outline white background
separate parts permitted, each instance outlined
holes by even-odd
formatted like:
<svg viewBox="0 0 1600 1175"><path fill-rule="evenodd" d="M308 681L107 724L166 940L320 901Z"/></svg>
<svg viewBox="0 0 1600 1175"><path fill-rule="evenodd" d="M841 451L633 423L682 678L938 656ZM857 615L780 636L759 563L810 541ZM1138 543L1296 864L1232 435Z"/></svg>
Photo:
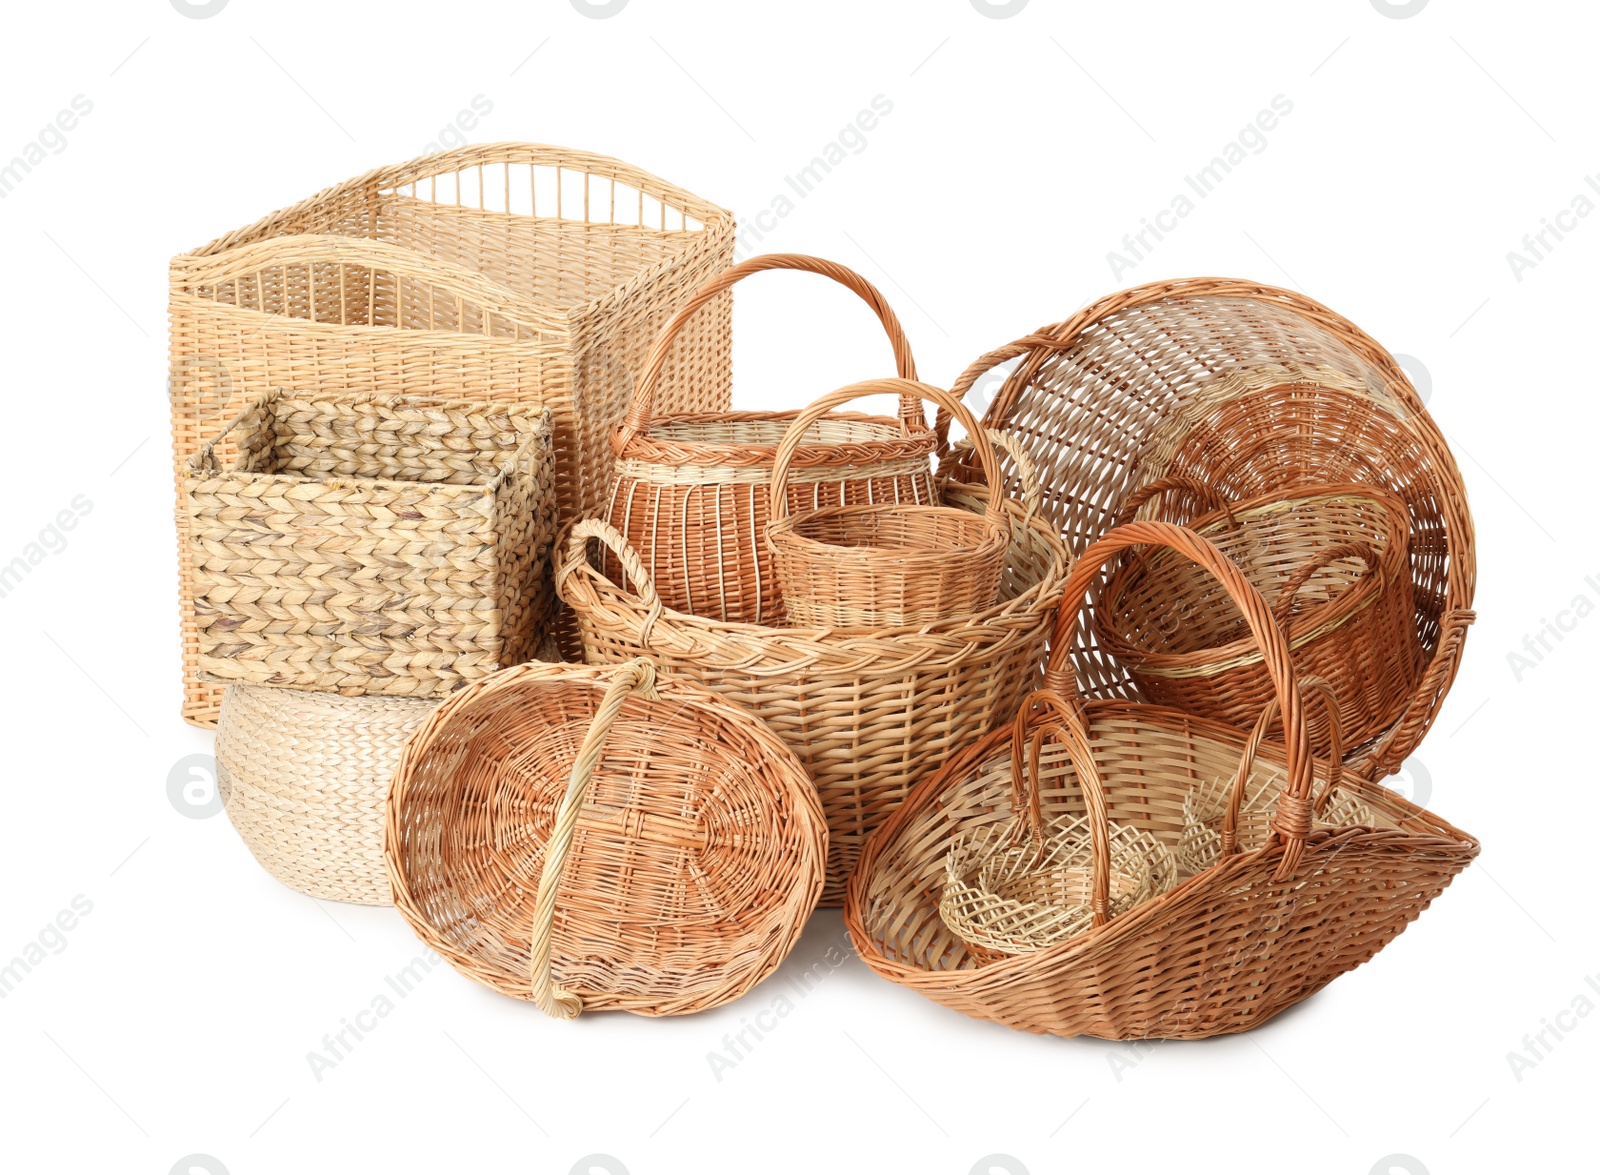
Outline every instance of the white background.
<svg viewBox="0 0 1600 1175"><path fill-rule="evenodd" d="M582 1155L627 1172L973 1171L1122 1171L1483 1172L1590 1167L1600 1016L1586 1018L1519 1080L1507 1059L1600 973L1595 917L1595 618L1586 617L1519 680L1507 656L1580 595L1599 605L1593 335L1600 215L1588 218L1518 280L1506 257L1600 172L1590 6L1435 2L1400 20L1369 3L1031 4L1000 20L961 0L756 4L634 0L609 20L582 15L566 0L455 4L234 0L208 20L181 15L167 0L7 6L0 159L20 151L79 93L94 109L0 204L7 381L0 562L9 561L80 494L93 510L1 605L8 779L0 858L0 962L23 950L79 894L93 909L0 1004L0 1169L166 1173L187 1154L229 1173L481 1169L565 1174ZM1421 754L1436 812L1484 838L1484 855L1396 943L1304 1005L1248 1036L1135 1049L1034 1037L963 1018L877 978L852 957L719 1082L706 1056L841 939L838 913L820 914L780 976L731 1007L669 1022L602 1014L560 1024L440 967L320 1083L305 1058L419 952L394 911L318 903L286 890L257 868L224 817L193 820L167 800L168 771L211 739L180 722L165 370L166 260L335 181L421 152L479 94L494 106L467 138L549 141L623 157L750 218L880 93L894 110L757 248L815 252L860 268L901 310L925 376L946 385L972 357L1119 287L1163 277L1218 273L1295 287L1345 313L1408 361L1463 466L1478 527L1479 613L1454 690ZM808 278L751 281L736 310L736 394L742 406L793 406L849 379L889 373L887 349L859 305ZM1107 256L1281 93L1294 111L1146 260L1115 276Z"/></svg>

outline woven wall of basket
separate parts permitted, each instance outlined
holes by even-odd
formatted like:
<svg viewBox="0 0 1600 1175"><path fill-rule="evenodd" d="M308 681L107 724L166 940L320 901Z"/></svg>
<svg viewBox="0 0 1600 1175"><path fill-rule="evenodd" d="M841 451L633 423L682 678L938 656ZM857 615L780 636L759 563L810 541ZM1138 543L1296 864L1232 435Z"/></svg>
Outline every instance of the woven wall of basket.
<svg viewBox="0 0 1600 1175"><path fill-rule="evenodd" d="M687 295L730 262L735 228L731 213L616 159L533 143L474 145L380 169L342 183L172 260L170 271L170 394L176 471L251 400L280 386L314 388L323 393L399 393L549 407L558 449L554 489L561 519L592 515L603 507L610 474L609 434L628 406L632 376L664 322ZM709 411L728 405L730 300L724 296L686 327L686 341L659 373L659 399L663 412ZM187 549L179 535L186 719L214 725L221 688L199 680Z"/></svg>
<svg viewBox="0 0 1600 1175"><path fill-rule="evenodd" d="M875 394L914 394L950 409L973 439L991 484L1002 484L988 435L961 402L938 388L896 379L860 382L824 396L795 417L779 446L772 474L772 518L765 534L790 625L802 627L882 628L919 625L981 612L995 604L1012 532L1001 494L994 495L982 516L954 506L891 502L864 503L790 512L789 476L794 456L809 428L827 412L860 397Z"/></svg>
<svg viewBox="0 0 1600 1175"><path fill-rule="evenodd" d="M874 286L842 265L807 256L776 254L750 258L711 279L685 304L660 333L645 362L629 413L615 435L616 471L607 518L643 560L667 608L726 621L774 624L783 622L783 602L764 537L769 518L771 474L777 450L796 412L675 413L656 396L665 363L686 348L685 328L743 277L773 269L813 273L843 284L871 307L889 337L899 378L916 380L911 350L895 314ZM907 391L900 398L898 419L852 413L831 415L813 422L791 458L790 507L796 510L868 502L935 503L931 460L935 439L926 424L920 397ZM605 565L614 578L621 570L613 560Z"/></svg>
<svg viewBox="0 0 1600 1175"><path fill-rule="evenodd" d="M182 488L194 594L193 615L198 668L211 679L344 693L437 698L466 681L532 657L546 633L553 601L548 573L555 520L549 411L505 405L277 391L256 400L220 433L236 455L225 461L211 440L185 466Z"/></svg>
<svg viewBox="0 0 1600 1175"><path fill-rule="evenodd" d="M1166 477L1136 491L1127 501L1118 523L1127 522L1155 498L1183 493L1204 504L1184 525L1213 541L1268 601L1285 630L1298 673L1326 679L1338 700L1344 742L1363 744L1385 732L1409 706L1424 668L1414 620L1410 566L1407 557L1408 517L1402 500L1374 485L1305 485L1232 503L1202 482ZM1099 647L1128 671L1145 699L1247 729L1274 696L1273 685L1239 612L1211 576L1168 548L1125 556L1109 577L1092 614ZM1313 749L1326 753L1332 733L1318 711L1312 725Z"/></svg>
<svg viewBox="0 0 1600 1175"><path fill-rule="evenodd" d="M1352 763L1379 777L1391 773L1421 740L1453 680L1468 624L1475 583L1474 535L1464 485L1444 438L1392 356L1348 320L1297 293L1243 281L1203 278L1140 286L1102 299L1062 322L980 357L951 389L959 396L1012 360L983 422L1016 435L1033 460L1046 493L1045 508L1075 554L1112 526L1133 491L1162 477L1184 476L1206 483L1235 501L1307 483L1351 482L1376 485L1395 493L1407 507L1415 628L1427 667L1405 711L1380 738L1352 747ZM1137 697L1137 689L1085 628L1074 655L1091 694Z"/></svg>
<svg viewBox="0 0 1600 1175"><path fill-rule="evenodd" d="M587 1009L662 1015L701 1011L737 997L773 971L797 941L821 891L827 835L815 793L795 757L754 717L695 685L657 678L650 662L639 658L614 668L529 663L481 680L451 696L410 738L397 769L388 802L386 856L398 908L419 936L468 977L564 1019Z"/></svg>
<svg viewBox="0 0 1600 1175"><path fill-rule="evenodd" d="M432 700L376 696L362 697L235 684L224 693L215 745L218 784L231 822L261 866L287 886L316 898L376 905L392 904L383 855L385 798L405 740L438 704Z"/></svg>
<svg viewBox="0 0 1600 1175"><path fill-rule="evenodd" d="M1012 730L995 731L917 787L868 841L850 885L845 919L859 954L878 973L962 1012L1033 1032L1121 1039L1202 1037L1251 1029L1367 959L1403 930L1477 854L1477 841L1403 798L1346 769L1337 787L1383 816L1382 826L1318 827L1313 788L1327 790L1332 766L1310 753L1305 709L1285 641L1266 603L1218 549L1199 536L1169 524L1138 522L1109 534L1086 550L1067 582L1042 705L1025 720L1030 732L1047 722L1075 728L1101 783L1106 818L1176 850L1185 833L1185 800L1193 790L1236 777L1242 757L1253 752L1246 784L1275 771L1282 782L1269 835L1258 847L1230 853L1159 894L1119 912L1111 903L1111 877L1096 863L1090 924L1071 936L1022 953L982 958L940 917L950 846L986 828L1030 821L1016 797ZM1234 728L1165 708L1119 699L1083 699L1068 651L1086 597L1106 561L1137 545L1169 545L1215 574L1243 612L1274 680L1288 740L1250 750L1248 736ZM1086 815L1083 787L1069 746L1057 741L1042 753L1032 785L1042 823Z"/></svg>
<svg viewBox="0 0 1600 1175"><path fill-rule="evenodd" d="M613 664L646 654L677 679L695 681L760 717L799 757L815 786L829 825L829 858L823 904L838 904L863 841L914 784L997 725L1009 722L1022 698L1036 685L1066 568L1066 552L1052 526L1037 515L1037 496L1032 507L1007 499L1012 538L997 604L975 615L912 628L852 631L747 625L688 615L666 608L652 586L647 568L613 527L597 521L579 523L558 541L556 588L581 627L585 660ZM628 577L619 584L591 565L585 551L592 536L619 555ZM944 502L981 514L989 505L984 487L953 485L943 489Z"/></svg>

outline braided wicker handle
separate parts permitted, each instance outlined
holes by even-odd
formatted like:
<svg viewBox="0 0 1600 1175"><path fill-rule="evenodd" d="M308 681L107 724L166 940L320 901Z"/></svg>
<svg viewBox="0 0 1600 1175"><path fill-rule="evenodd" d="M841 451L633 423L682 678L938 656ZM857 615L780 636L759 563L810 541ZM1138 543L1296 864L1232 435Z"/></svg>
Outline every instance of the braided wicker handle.
<svg viewBox="0 0 1600 1175"><path fill-rule="evenodd" d="M1181 490L1189 494L1212 511L1221 511L1226 515L1230 529L1237 529L1239 525L1228 499L1212 486L1197 479L1175 475L1151 481L1129 495L1112 526L1122 526L1134 521L1140 508L1151 499L1172 490Z"/></svg>
<svg viewBox="0 0 1600 1175"><path fill-rule="evenodd" d="M1377 553L1365 542L1353 541L1327 547L1303 563L1285 580L1273 605L1273 614L1282 622L1287 616L1296 595L1315 572L1328 564L1343 558L1360 558L1367 567L1362 578L1368 578L1379 573L1380 562Z"/></svg>
<svg viewBox="0 0 1600 1175"><path fill-rule="evenodd" d="M554 569L554 585L558 595L563 595L563 588L569 577L587 564L587 545L589 539L597 539L617 556L623 569L625 579L631 582L643 612L638 637L641 646L648 647L651 631L665 608L643 560L621 532L603 520L588 519L576 522L569 527Z"/></svg>
<svg viewBox="0 0 1600 1175"><path fill-rule="evenodd" d="M1268 701L1250 734L1230 791L1221 834L1221 857L1227 857L1237 852L1237 824L1248 780L1253 771L1259 750L1278 714L1278 703L1276 697ZM1323 705L1329 726L1330 762L1328 781L1322 793L1313 806L1313 815L1321 815L1341 780L1343 748L1342 729L1336 693L1326 680L1314 677L1305 677L1299 683L1302 694L1314 697Z"/></svg>
<svg viewBox="0 0 1600 1175"><path fill-rule="evenodd" d="M972 437L990 486L999 485L999 467L987 434L965 406L945 391L934 386L896 378L886 378L859 382L839 389L822 397L800 412L787 429L775 453L770 493L772 521L788 517L788 477L791 465L808 429L831 410L853 400L875 394L898 393L903 406L909 398L920 402L926 399L951 409ZM997 491L990 495L985 515L997 522L1003 521L1004 513L1003 495Z"/></svg>
<svg viewBox="0 0 1600 1175"><path fill-rule="evenodd" d="M1055 341L1047 334L1038 332L988 352L972 362L958 377L951 389L952 396L962 401L978 379L999 365L1040 348L1056 347ZM936 418L934 428L937 440L937 453L943 458L949 451L948 435L952 416L941 408ZM990 421L990 413L986 410L984 420Z"/></svg>
<svg viewBox="0 0 1600 1175"><path fill-rule="evenodd" d="M1287 880L1299 863L1312 822L1311 802L1312 762L1306 718L1286 639L1262 596L1219 548L1202 536L1177 525L1155 522L1137 522L1109 531L1082 553L1065 585L1050 648L1044 685L1061 693L1070 704L1082 704L1070 651L1083 617L1082 602L1108 561L1119 552L1144 545L1165 546L1192 560L1217 579L1245 617L1275 688L1283 719L1288 772L1273 825L1287 846L1274 879Z"/></svg>
<svg viewBox="0 0 1600 1175"><path fill-rule="evenodd" d="M644 363L630 408L617 434L621 443L648 432L656 387L661 377L672 344L688 319L713 298L753 273L777 269L809 272L830 278L854 292L873 309L888 336L893 348L898 376L909 381L917 378L910 346L897 317L879 291L863 277L843 265L802 254L773 254L755 257L735 265L705 282L670 318L656 338ZM925 427L920 398L903 394L900 409L901 420L909 424Z"/></svg>
<svg viewBox="0 0 1600 1175"><path fill-rule="evenodd" d="M530 948L532 999L542 1011L557 1019L573 1019L583 1010L580 997L554 983L551 972L554 911L561 877L567 862L580 812L607 736L628 697L634 693L651 700L656 699L654 665L646 659L636 658L619 666L602 699L577 754L545 854L535 900L533 933Z"/></svg>
<svg viewBox="0 0 1600 1175"><path fill-rule="evenodd" d="M264 411L280 395L280 389L275 389L252 400L212 438L202 443L200 447L188 460L186 467L191 474L214 473L220 469L215 454L215 448L253 414Z"/></svg>
<svg viewBox="0 0 1600 1175"><path fill-rule="evenodd" d="M1103 782L1093 754L1082 711L1051 689L1036 690L1021 706L1012 728L1012 811L1026 814L1028 825L1036 839L1043 838L1044 824L1039 780L1042 749L1046 738L1053 735L1065 747L1085 801L1091 838L1091 898L1092 926L1101 927L1110 918L1110 842L1109 817ZM1049 711L1054 717L1029 735L1028 724L1041 709ZM1027 747L1026 769L1023 757L1024 743Z"/></svg>

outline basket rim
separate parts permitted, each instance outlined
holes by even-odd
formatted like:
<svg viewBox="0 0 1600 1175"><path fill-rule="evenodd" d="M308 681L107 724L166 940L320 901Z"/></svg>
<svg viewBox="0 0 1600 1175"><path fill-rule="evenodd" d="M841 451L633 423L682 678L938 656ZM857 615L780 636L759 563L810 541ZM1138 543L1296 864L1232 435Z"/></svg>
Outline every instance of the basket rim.
<svg viewBox="0 0 1600 1175"><path fill-rule="evenodd" d="M777 411L736 411L653 416L649 433L631 433L620 423L612 429L611 444L617 460L644 465L726 467L773 466L781 443L758 441L747 443L701 441L657 435L657 428L688 424L785 424L797 418L804 409ZM886 434L881 438L798 447L791 465L799 469L840 464L869 465L931 457L935 451L936 437L929 425L908 424L897 418L856 412L837 412L818 421L882 426Z"/></svg>
<svg viewBox="0 0 1600 1175"><path fill-rule="evenodd" d="M911 503L874 503L823 507L791 514L767 524L766 539L773 550L791 558L815 559L835 564L844 561L863 562L890 555L920 557L941 562L948 559L990 557L1010 544L1011 534L1009 525L957 507ZM917 517L937 516L954 519L978 532L978 541L940 547L900 545L828 543L805 532L806 525L827 519L881 514L902 514Z"/></svg>

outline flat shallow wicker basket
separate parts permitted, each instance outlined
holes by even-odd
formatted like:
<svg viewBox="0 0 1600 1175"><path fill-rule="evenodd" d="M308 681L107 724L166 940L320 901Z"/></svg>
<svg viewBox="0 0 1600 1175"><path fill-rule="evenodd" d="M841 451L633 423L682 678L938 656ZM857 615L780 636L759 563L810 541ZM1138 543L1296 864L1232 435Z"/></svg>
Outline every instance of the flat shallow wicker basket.
<svg viewBox="0 0 1600 1175"><path fill-rule="evenodd" d="M612 438L617 460L608 518L644 561L665 607L724 621L778 624L783 622L782 598L764 536L769 519L771 474L779 445L798 412L674 413L657 399L657 389L668 358L685 350L684 329L701 311L746 276L770 270L802 271L827 277L853 291L872 308L891 341L898 375L907 381L917 378L910 348L896 316L876 288L843 265L803 255L774 254L748 259L706 282L663 329L644 365L628 416ZM919 395L901 394L899 419L850 413L831 415L812 423L790 461L789 506L794 510L864 502L934 503L933 435L926 425ZM609 560L605 570L615 578L621 569Z"/></svg>
<svg viewBox="0 0 1600 1175"><path fill-rule="evenodd" d="M389 795L386 855L398 907L420 937L468 977L564 1019L587 1009L666 1015L706 1010L740 995L775 969L797 940L821 890L827 831L814 792L794 756L755 718L694 685L657 678L650 661L634 660L614 669L529 663L470 685L441 706L408 742Z"/></svg>
<svg viewBox="0 0 1600 1175"><path fill-rule="evenodd" d="M1253 1028L1369 958L1417 917L1478 852L1477 841L1373 782L1345 771L1338 786L1388 818L1386 827L1314 828L1312 786L1326 787L1330 766L1311 757L1302 703L1285 644L1265 602L1217 549L1198 536L1168 524L1141 522L1115 531L1087 550L1068 581L1046 682L1062 700L1029 721L1075 723L1091 751L1103 783L1108 820L1146 832L1171 849L1183 838L1185 798L1193 788L1235 775L1248 736L1230 727L1161 707L1110 699L1082 701L1066 651L1084 599L1105 560L1137 544L1168 544L1190 556L1224 581L1264 650L1285 717L1287 745L1262 744L1251 774L1277 771L1285 778L1269 837L1259 848L1229 856L1161 894L1059 944L992 962L981 960L945 924L938 909L949 847L962 837L1022 818L1013 796L1012 730L991 733L914 790L868 842L850 884L845 920L858 953L876 972L957 1010L1031 1032L1123 1039L1204 1037ZM1045 821L1085 814L1070 758L1044 753L1036 791Z"/></svg>
<svg viewBox="0 0 1600 1175"><path fill-rule="evenodd" d="M224 693L215 745L219 791L225 796L228 817L261 866L290 888L317 898L375 905L392 904L383 855L384 802L404 741L438 704L426 699L349 696L235 684Z"/></svg>
<svg viewBox="0 0 1600 1175"><path fill-rule="evenodd" d="M603 507L610 474L609 432L626 410L634 373L663 323L688 294L731 261L734 233L732 214L637 168L599 155L528 143L474 145L373 171L332 187L173 260L170 269L170 386L176 471L250 401L279 387L309 388L325 394L405 394L550 408L556 437L555 494L561 520L592 515ZM686 327L686 339L658 380L662 412L713 411L728 406L730 299L722 298ZM179 536L187 720L214 725L221 687L199 681L187 551Z"/></svg>
<svg viewBox="0 0 1600 1175"><path fill-rule="evenodd" d="M1186 493L1215 507L1184 524L1216 543L1270 603L1286 634L1298 674L1326 679L1338 699L1340 723L1346 743L1365 743L1386 731L1411 702L1424 667L1414 621L1406 510L1396 495L1372 485L1311 485L1272 491L1232 505L1202 483L1166 477L1131 495L1119 521L1131 521L1140 507L1173 492ZM1274 695L1272 683L1239 612L1212 577L1175 552L1164 548L1127 555L1109 578L1093 612L1098 646L1128 672L1145 699L1247 729ZM1312 726L1313 749L1325 752L1330 732L1320 720Z"/></svg>
<svg viewBox="0 0 1600 1175"><path fill-rule="evenodd" d="M1027 449L1045 489L1045 510L1076 554L1113 525L1133 491L1162 477L1183 476L1208 484L1234 502L1307 483L1355 482L1389 489L1407 505L1415 629L1426 667L1406 709L1379 738L1351 747L1351 763L1374 778L1391 774L1420 742L1453 680L1469 623L1475 582L1474 534L1461 475L1442 435L1396 362L1380 345L1340 315L1296 293L1235 279L1199 278L1140 286L1102 299L1062 322L980 357L951 389L961 396L994 368L1016 361L983 418L986 426L1014 433ZM1074 656L1091 695L1137 697L1138 689L1084 628Z"/></svg>
<svg viewBox="0 0 1600 1175"><path fill-rule="evenodd" d="M778 449L772 476L772 517L765 534L790 625L802 627L882 628L924 624L981 612L995 604L1012 532L1000 493L993 496L984 514L937 504L875 502L790 512L789 477L793 458L808 429L826 412L862 396L885 393L913 394L950 408L975 441L992 485L1002 484L987 435L963 404L938 388L896 379L856 383L824 397L796 416Z"/></svg>
<svg viewBox="0 0 1600 1175"><path fill-rule="evenodd" d="M914 784L996 725L1009 723L1022 699L1037 684L1067 558L1054 529L1019 502L1005 502L1013 537L998 604L976 616L913 628L859 631L768 627L723 622L667 610L653 590L645 567L614 529L600 522L579 523L558 543L557 590L579 621L585 658L592 663L614 663L647 654L677 678L696 681L761 718L799 756L816 788L829 825L829 857L823 904L838 904L861 844ZM585 558L588 537L595 536L620 556L633 588L615 584ZM980 486L949 486L945 502L982 514L988 506L988 492Z"/></svg>
<svg viewBox="0 0 1600 1175"><path fill-rule="evenodd" d="M531 658L547 630L553 602L547 569L555 524L549 413L538 409L404 398L273 392L254 403L222 432L237 456L225 462L210 441L186 465L183 482L199 669L214 679L345 693L435 697L499 667Z"/></svg>

